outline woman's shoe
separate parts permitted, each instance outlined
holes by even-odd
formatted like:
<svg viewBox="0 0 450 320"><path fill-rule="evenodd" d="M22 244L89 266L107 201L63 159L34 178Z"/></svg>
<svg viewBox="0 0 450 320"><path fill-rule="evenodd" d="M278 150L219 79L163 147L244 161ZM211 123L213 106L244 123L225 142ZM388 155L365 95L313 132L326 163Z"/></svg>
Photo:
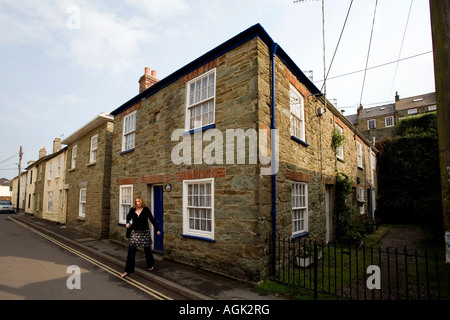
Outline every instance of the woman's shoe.
<svg viewBox="0 0 450 320"><path fill-rule="evenodd" d="M155 269L156 268L153 267L149 268L149 271L154 271Z"/></svg>
<svg viewBox="0 0 450 320"><path fill-rule="evenodd" d="M129 274L126 272L122 274L121 277L122 278L124 278L128 276Z"/></svg>

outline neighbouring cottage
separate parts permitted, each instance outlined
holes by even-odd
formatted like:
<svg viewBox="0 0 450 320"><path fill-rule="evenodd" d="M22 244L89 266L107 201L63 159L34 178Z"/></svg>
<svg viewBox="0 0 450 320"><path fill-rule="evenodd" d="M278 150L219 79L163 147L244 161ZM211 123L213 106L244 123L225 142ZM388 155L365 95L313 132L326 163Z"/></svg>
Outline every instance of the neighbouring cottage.
<svg viewBox="0 0 450 320"><path fill-rule="evenodd" d="M268 273L268 260L266 242L269 233L274 232L283 237L301 238L306 237L321 241L332 241L335 237L336 218L333 207L334 186L337 172L347 173L353 183L353 205L358 215L373 217L376 187L375 168L375 149L331 103L324 105L322 93L303 73L280 46L275 43L258 23L161 80L147 68L140 80L140 93L110 113L114 116L114 130L112 144L110 209L110 238L125 242L125 217L137 196L142 196L152 211L163 233L160 237L154 234L154 250L163 254L165 258L241 279L256 281ZM333 149L332 141L336 132L344 135L344 141Z"/></svg>
<svg viewBox="0 0 450 320"><path fill-rule="evenodd" d="M47 155L44 147L39 151L39 159L26 169L30 169L30 183L34 184L34 188L29 189L34 192L29 198L34 204L34 216L40 219L51 221L61 224L65 224L66 220L66 191L64 187L65 173L66 148L62 148L61 142L61 138L56 138L53 142L53 154ZM33 172L36 177L32 178Z"/></svg>
<svg viewBox="0 0 450 320"><path fill-rule="evenodd" d="M103 113L98 115L61 142L67 146L66 174L65 187L67 191L67 203L68 207L66 223L67 228L79 231L96 238L107 238L109 235L110 189L111 149L112 145L113 123L113 117L106 113Z"/></svg>
<svg viewBox="0 0 450 320"><path fill-rule="evenodd" d="M375 107L365 108L361 105L357 110L357 114L347 116L347 119L370 141L375 145L380 142L383 138L391 138L395 136L396 125L402 120L406 118L413 117L426 113L432 112L436 112L436 92L418 95L411 97L401 98L396 91L395 102Z"/></svg>

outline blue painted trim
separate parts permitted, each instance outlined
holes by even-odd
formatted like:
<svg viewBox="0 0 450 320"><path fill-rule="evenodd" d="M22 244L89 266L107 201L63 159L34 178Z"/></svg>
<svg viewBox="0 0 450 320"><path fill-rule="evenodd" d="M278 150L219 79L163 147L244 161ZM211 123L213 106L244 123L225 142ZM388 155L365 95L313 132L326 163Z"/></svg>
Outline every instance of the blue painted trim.
<svg viewBox="0 0 450 320"><path fill-rule="evenodd" d="M270 49L271 73L270 77L271 83L270 93L271 97L271 122L270 127L272 132L276 129L275 112L275 105L276 101L275 96L276 92L275 87L275 57L276 53L279 48L277 43L273 43ZM273 257L276 257L276 231L277 233L276 224L277 219L276 192L276 175L275 173L271 175L271 186L272 206L271 210L272 222L272 241ZM271 166L274 167L276 159L274 150L276 150L274 135L271 138L271 145L272 149L271 156ZM272 257L272 273L274 276L276 268L276 259Z"/></svg>
<svg viewBox="0 0 450 320"><path fill-rule="evenodd" d="M308 232L304 232L297 234L293 236L292 235L292 239L297 239L302 237L307 236L311 233Z"/></svg>
<svg viewBox="0 0 450 320"><path fill-rule="evenodd" d="M131 148L133 149L126 150L121 152L120 155L121 155L133 152L134 150L135 152L135 148Z"/></svg>
<svg viewBox="0 0 450 320"><path fill-rule="evenodd" d="M201 132L206 131L210 129L215 128L215 124L209 124L211 125L207 125L200 128L193 129L189 131L188 131L184 134L192 134L196 132L200 132L201 130Z"/></svg>
<svg viewBox="0 0 450 320"><path fill-rule="evenodd" d="M310 145L304 141L295 136L291 136L291 138L292 140L297 142L301 144L306 147L309 147Z"/></svg>
<svg viewBox="0 0 450 320"><path fill-rule="evenodd" d="M213 239L212 239L201 237L189 235L183 234L181 236L185 238L187 238L199 240L210 242L217 242Z"/></svg>

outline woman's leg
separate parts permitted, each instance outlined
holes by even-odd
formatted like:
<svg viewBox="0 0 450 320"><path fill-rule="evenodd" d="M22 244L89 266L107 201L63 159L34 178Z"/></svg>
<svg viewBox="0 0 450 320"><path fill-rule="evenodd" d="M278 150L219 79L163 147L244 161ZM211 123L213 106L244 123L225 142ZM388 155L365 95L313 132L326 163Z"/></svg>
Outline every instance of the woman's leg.
<svg viewBox="0 0 450 320"><path fill-rule="evenodd" d="M152 270L154 265L154 258L152 253L150 247L144 247L145 256L146 260L147 266L149 269L150 270Z"/></svg>
<svg viewBox="0 0 450 320"><path fill-rule="evenodd" d="M134 273L135 269L135 259L137 248L138 247L130 245L129 248L126 262L125 273L130 274L130 273Z"/></svg>

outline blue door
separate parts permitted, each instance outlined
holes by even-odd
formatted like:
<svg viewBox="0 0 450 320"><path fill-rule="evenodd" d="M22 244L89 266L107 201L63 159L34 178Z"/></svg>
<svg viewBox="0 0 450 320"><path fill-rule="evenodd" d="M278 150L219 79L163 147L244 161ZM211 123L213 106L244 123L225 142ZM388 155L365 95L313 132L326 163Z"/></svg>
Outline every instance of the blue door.
<svg viewBox="0 0 450 320"><path fill-rule="evenodd" d="M157 235L156 230L154 230L154 251L159 253L163 253L164 222L163 217L164 212L163 209L163 186L153 186L153 210L154 210L153 214L161 232L161 235Z"/></svg>

